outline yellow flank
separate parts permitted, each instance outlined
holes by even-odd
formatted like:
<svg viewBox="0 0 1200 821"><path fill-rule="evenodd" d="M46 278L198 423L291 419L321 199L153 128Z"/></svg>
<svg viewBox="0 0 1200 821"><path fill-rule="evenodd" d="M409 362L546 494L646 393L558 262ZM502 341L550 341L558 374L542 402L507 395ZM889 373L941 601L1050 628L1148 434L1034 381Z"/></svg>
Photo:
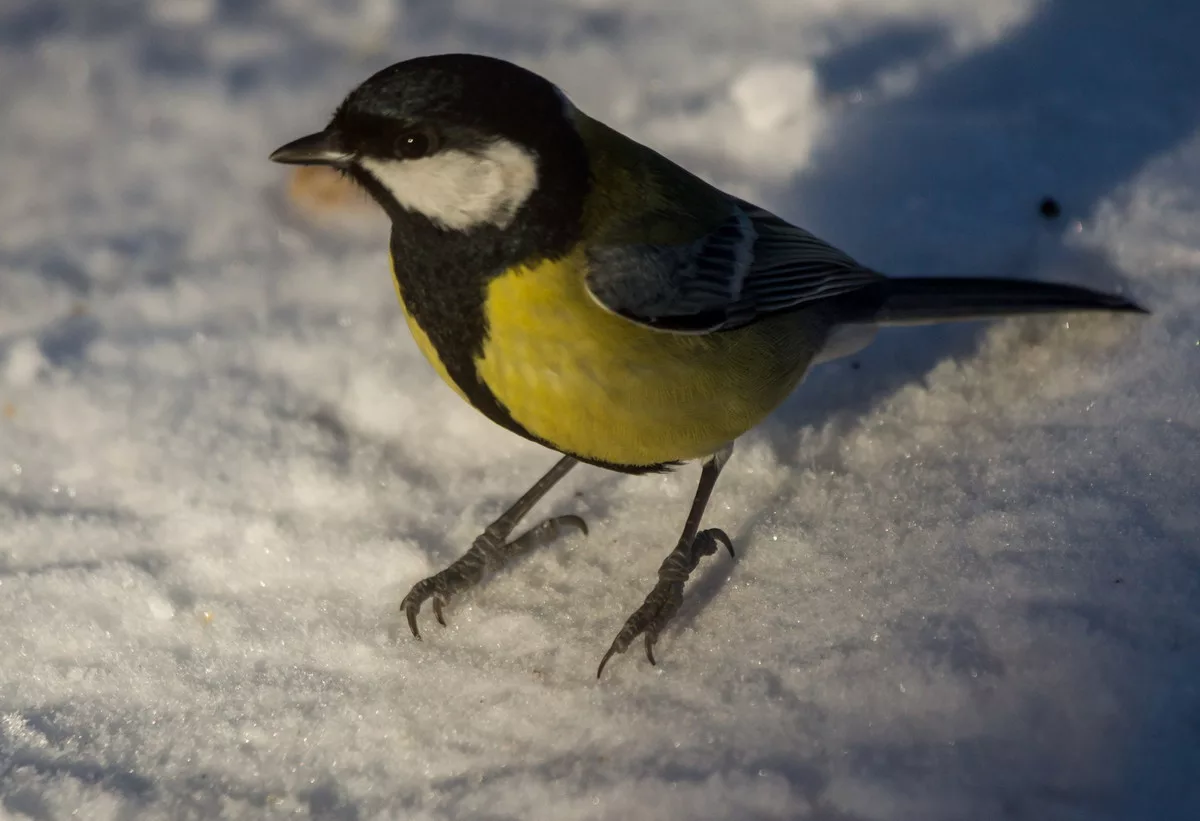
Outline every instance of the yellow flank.
<svg viewBox="0 0 1200 821"><path fill-rule="evenodd" d="M395 261L393 257L389 257L392 269L392 279L401 308L409 328L419 349L431 364L437 373L460 397L469 402L465 394L449 375L437 351L425 332L407 310L402 291L395 270Z"/></svg>
<svg viewBox="0 0 1200 821"><path fill-rule="evenodd" d="M477 373L517 422L558 449L588 458L622 465L639 466L706 457L757 424L793 390L820 344L794 317L782 315L733 331L704 335L683 335L649 329L608 312L585 291L585 258L579 252L564 259L512 270L489 282L486 306L488 333L482 357L476 360Z"/></svg>

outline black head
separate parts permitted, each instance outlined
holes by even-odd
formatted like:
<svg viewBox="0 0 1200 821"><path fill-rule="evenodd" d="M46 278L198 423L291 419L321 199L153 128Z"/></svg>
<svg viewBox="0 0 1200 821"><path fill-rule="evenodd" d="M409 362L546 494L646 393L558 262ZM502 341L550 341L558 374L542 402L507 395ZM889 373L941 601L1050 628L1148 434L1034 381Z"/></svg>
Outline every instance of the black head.
<svg viewBox="0 0 1200 821"><path fill-rule="evenodd" d="M283 146L270 157L280 163L332 165L350 173L396 221L457 234L506 234L508 242L528 232L549 256L566 248L577 229L587 184L587 157L569 116L570 104L556 86L536 74L505 61L480 55L448 54L413 59L390 66L369 78L348 95L324 130Z"/></svg>

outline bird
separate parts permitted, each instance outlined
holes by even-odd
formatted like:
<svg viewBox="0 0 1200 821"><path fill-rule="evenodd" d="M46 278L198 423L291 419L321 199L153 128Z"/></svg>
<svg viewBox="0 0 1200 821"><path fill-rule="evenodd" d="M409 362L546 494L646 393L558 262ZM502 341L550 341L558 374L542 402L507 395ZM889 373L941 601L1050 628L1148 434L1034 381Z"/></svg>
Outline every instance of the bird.
<svg viewBox="0 0 1200 821"><path fill-rule="evenodd" d="M677 542L660 565L655 585L618 631L595 673L642 636L648 661L655 665L654 646L682 603L685 583L704 557L735 548L725 530L699 527L717 481L738 439L759 424L794 391L812 366L862 350L881 326L989 319L1013 315L1082 311L1149 313L1125 297L1079 286L1026 279L886 276L776 214L719 189L657 152L584 113L556 83L513 62L482 54L448 53L414 57L379 70L348 93L323 129L285 144L269 156L274 163L331 166L363 189L390 218L390 263L400 307L419 350L456 394L502 428L561 454L554 466L482 532L460 558L412 587L399 606L418 641L418 614L428 600L443 627L445 606L516 555L588 526L579 516L554 516L513 539L519 521L578 463L632 475L668 471L691 461L701 463L699 480Z"/></svg>

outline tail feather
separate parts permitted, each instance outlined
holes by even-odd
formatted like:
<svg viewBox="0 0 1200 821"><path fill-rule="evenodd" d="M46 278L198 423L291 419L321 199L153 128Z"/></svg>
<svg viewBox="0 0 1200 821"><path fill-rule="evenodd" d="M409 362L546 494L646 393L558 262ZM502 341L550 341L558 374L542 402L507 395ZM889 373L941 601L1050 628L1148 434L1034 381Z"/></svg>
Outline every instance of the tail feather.
<svg viewBox="0 0 1200 821"><path fill-rule="evenodd" d="M887 278L847 295L843 321L848 323L919 324L982 319L1014 315L1082 311L1098 311L1148 313L1144 308L1120 296L1102 293L1078 286L1015 279L950 277L946 278L921 277L917 278Z"/></svg>

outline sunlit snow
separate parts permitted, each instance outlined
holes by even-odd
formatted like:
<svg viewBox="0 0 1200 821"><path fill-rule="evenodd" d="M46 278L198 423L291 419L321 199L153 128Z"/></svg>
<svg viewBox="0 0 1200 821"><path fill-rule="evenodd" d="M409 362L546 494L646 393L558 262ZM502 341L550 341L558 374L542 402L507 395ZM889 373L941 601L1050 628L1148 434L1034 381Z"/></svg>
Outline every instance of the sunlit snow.
<svg viewBox="0 0 1200 821"><path fill-rule="evenodd" d="M0 16L0 819L175 819L954 819L1200 819L1200 11L1194 0L409 0L7 0ZM506 56L552 77L578 105L732 191L763 203L891 274L1029 275L1124 292L1154 310L1151 317L1082 316L888 331L862 355L820 367L770 420L740 443L705 522L728 529L740 553L705 561L651 668L636 645L595 680L598 658L648 589L683 520L698 468L648 478L577 469L537 512L586 516L592 531L530 555L450 610L447 630L424 615L425 642L412 641L395 608L412 583L451 560L556 457L495 427L441 384L415 348L394 301L381 218L362 206L334 213L289 194L288 170L265 159L275 146L322 126L344 93L379 67L411 56L454 49ZM1045 195L1063 204L1054 221L1037 213Z"/></svg>

